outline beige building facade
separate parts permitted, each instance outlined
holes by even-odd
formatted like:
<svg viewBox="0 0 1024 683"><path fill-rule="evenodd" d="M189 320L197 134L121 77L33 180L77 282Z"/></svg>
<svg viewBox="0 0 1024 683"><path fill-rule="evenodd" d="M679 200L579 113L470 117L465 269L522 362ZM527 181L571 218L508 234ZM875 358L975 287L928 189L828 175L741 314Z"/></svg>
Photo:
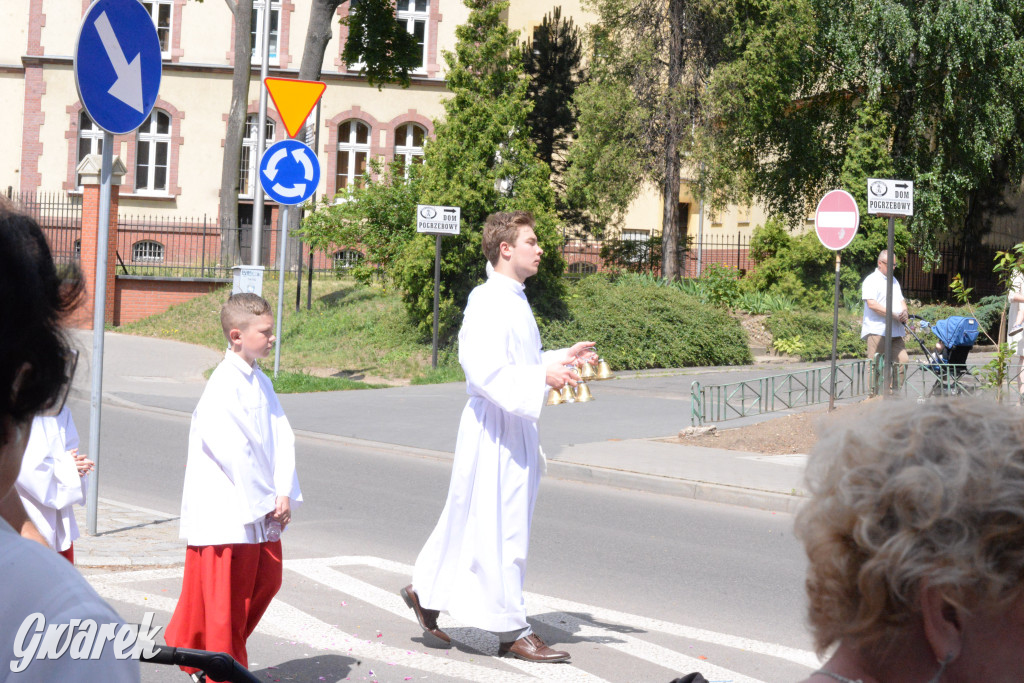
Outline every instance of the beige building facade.
<svg viewBox="0 0 1024 683"><path fill-rule="evenodd" d="M164 61L160 93L153 113L137 132L114 136L115 153L128 168L121 190L120 208L123 213L184 218L216 217L219 205L221 164L227 112L230 103L235 26L226 3L215 0L140 0L153 17L161 42ZM25 0L0 4L0 88L7 106L0 110L0 125L11 134L0 152L0 191L15 193L79 193L76 164L87 154L101 152L102 133L81 107L73 75L73 55L81 21L90 4L87 0ZM447 95L443 51L455 48L455 29L470 13L461 0L396 0L397 14L422 45L422 60L409 88L371 86L339 56L348 34L336 20L324 59L321 79L328 84L319 108L319 137L316 149L322 171L317 196L331 195L358 181L371 159L408 164L422 156L423 141L433 134L434 120L444 115L442 101ZM296 79L309 17L309 1L271 0L270 76ZM253 20L254 54L248 102L250 121L243 150L242 187L238 200L240 217L251 216L260 82L258 61L265 11L264 0L256 0ZM514 0L504 15L509 26L526 39L556 4L582 28L595 19L577 0ZM657 188L645 188L629 209L623 229L631 238L644 239L661 232L661 198ZM765 219L757 208L703 216L704 235L747 234ZM699 205L690 195L684 178L680 201L688 235L696 236L700 220ZM282 140L287 134L273 106L268 106L268 140ZM339 20L347 13L347 2L336 13Z"/></svg>

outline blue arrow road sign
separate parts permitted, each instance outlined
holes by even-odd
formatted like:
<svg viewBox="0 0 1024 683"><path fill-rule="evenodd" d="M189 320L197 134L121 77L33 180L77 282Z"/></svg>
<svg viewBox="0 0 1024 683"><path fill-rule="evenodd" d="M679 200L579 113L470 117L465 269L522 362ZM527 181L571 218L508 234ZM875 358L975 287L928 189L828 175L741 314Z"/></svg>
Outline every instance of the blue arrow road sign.
<svg viewBox="0 0 1024 683"><path fill-rule="evenodd" d="M96 0L87 11L80 29L74 57L74 71L80 98L90 117L101 128L116 135L135 131L147 118L157 99L162 73L161 46L152 17L139 0Z"/></svg>
<svg viewBox="0 0 1024 683"><path fill-rule="evenodd" d="M259 177L265 193L280 204L293 205L306 201L315 191L319 183L321 169L319 162L313 151L306 145L296 140L289 139L274 143L263 155L260 162Z"/></svg>

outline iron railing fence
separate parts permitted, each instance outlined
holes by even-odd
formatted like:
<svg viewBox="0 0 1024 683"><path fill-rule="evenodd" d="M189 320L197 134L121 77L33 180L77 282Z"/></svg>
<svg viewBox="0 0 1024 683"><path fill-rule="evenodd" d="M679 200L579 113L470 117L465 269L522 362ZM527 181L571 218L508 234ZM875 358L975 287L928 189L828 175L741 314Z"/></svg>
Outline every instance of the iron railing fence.
<svg viewBox="0 0 1024 683"><path fill-rule="evenodd" d="M698 381L691 383L691 423L698 427L708 422L716 422L828 402L831 389L831 364L822 366L807 368L792 372L719 385L703 385ZM855 398L869 395L872 389L870 368L871 362L866 359L836 363L835 400Z"/></svg>
<svg viewBox="0 0 1024 683"><path fill-rule="evenodd" d="M35 219L42 229L49 245L53 259L59 265L77 264L80 259L80 251L82 208L81 197L61 192L14 192L10 186L7 191L7 198L23 211Z"/></svg>
<svg viewBox="0 0 1024 683"><path fill-rule="evenodd" d="M592 273L622 270L660 275L662 262L661 235L656 233L646 240L630 239L614 239L598 240L593 238L564 236L561 252L567 264L566 274L572 278ZM739 233L735 235L714 234L706 235L700 245L694 236L687 237L679 251L681 277L690 278L698 277L698 258L701 273L711 262L745 272L757 266L749 256L750 237Z"/></svg>

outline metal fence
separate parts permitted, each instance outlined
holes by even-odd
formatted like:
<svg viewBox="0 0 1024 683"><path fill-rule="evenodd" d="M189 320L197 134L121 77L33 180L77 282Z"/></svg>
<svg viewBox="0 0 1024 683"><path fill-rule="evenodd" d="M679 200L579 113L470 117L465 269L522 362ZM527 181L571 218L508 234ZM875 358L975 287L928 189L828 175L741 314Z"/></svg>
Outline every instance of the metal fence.
<svg viewBox="0 0 1024 683"><path fill-rule="evenodd" d="M571 277L620 269L657 275L661 273L662 254L659 234L653 234L648 240L630 239L615 239L601 240L565 237L560 251L567 264L566 274ZM684 278L696 278L711 262L745 272L757 267L749 255L749 237L737 232L736 236L720 234L705 235L700 244L691 236L685 240L684 247L679 250L680 270Z"/></svg>
<svg viewBox="0 0 1024 683"><path fill-rule="evenodd" d="M82 209L81 197L63 193L25 192L15 193L9 186L6 196L23 211L34 218L41 227L48 242L55 262L59 264L70 264L79 262L81 231Z"/></svg>
<svg viewBox="0 0 1024 683"><path fill-rule="evenodd" d="M703 385L698 381L691 383L691 424L698 427L708 422L720 422L743 417L824 403L829 400L831 388L831 364L823 366L808 368L793 372L731 383L715 385ZM873 388L870 360L863 359L836 364L836 378L835 399L840 400L870 395Z"/></svg>

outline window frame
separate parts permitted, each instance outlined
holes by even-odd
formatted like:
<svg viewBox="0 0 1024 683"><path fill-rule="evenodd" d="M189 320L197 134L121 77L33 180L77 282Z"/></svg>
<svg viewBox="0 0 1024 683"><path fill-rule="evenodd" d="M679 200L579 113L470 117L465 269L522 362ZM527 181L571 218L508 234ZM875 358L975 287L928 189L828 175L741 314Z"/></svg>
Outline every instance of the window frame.
<svg viewBox="0 0 1024 683"><path fill-rule="evenodd" d="M419 67L412 69L414 73L421 74L426 73L430 40L431 0L425 0L425 9L416 11L415 7L417 0L396 0L396 18L400 24L404 22L407 31L415 37L415 27L417 23L422 23L423 29L423 39L421 51L421 62ZM399 8L404 1L407 9L403 10Z"/></svg>
<svg viewBox="0 0 1024 683"><path fill-rule="evenodd" d="M374 128L367 122L358 118L349 118L337 124L337 143L334 150L336 163L335 168L335 192L362 187L362 177L368 169L372 151ZM366 141L362 143L358 142L358 126L366 127ZM365 154L362 172L357 172L357 154ZM348 153L348 163L344 175L342 171L342 153ZM342 140L342 130L346 123L350 125L348 140ZM344 176L345 184L340 181Z"/></svg>
<svg viewBox="0 0 1024 683"><path fill-rule="evenodd" d="M170 178L172 165L173 137L172 132L173 118L169 112L159 108L154 108L145 122L137 129L135 139L135 193L140 195L169 196ZM163 188L154 187L159 165L157 164L158 148L161 144L166 146L164 170L164 184ZM148 143L148 159L146 163L147 187L141 187L139 180L142 163L140 149L143 142ZM159 116L166 117L166 133L159 133ZM156 128L156 132L144 131L148 123L150 128Z"/></svg>
<svg viewBox="0 0 1024 683"><path fill-rule="evenodd" d="M132 245L132 263L143 263L147 264L164 262L166 251L165 245L155 240L149 239L144 239L136 241Z"/></svg>
<svg viewBox="0 0 1024 683"><path fill-rule="evenodd" d="M250 132L258 132L259 118L259 113L249 113L246 117L245 130L239 162L239 199L251 199L255 198L256 180L259 164L256 153L258 142L258 136L250 136ZM265 123L266 130L265 149L276 141L277 123L274 119L268 116ZM248 156L248 168L246 162Z"/></svg>
<svg viewBox="0 0 1024 683"><path fill-rule="evenodd" d="M270 12L271 16L270 39L272 51L268 54L268 66L280 66L282 50L282 30L283 4L282 0L271 0ZM256 0L253 4L253 10L250 30L252 41L252 47L250 63L259 66L262 62L262 44L265 4L264 0ZM276 30L273 20L276 14Z"/></svg>
<svg viewBox="0 0 1024 683"><path fill-rule="evenodd" d="M408 179L409 169L411 165L424 163L424 146L429 134L425 126L415 122L409 121L402 123L395 127L392 164L401 159L404 177ZM421 133L421 143L418 147L415 143L415 132L418 128ZM399 136L403 128L407 129L403 143L399 145Z"/></svg>
<svg viewBox="0 0 1024 683"><path fill-rule="evenodd" d="M163 59L168 60L172 59L173 44L174 34L173 30L174 16L174 0L140 0L140 1L152 18L159 38L162 30L166 32L166 48L164 48L165 41L161 39L161 55ZM162 29L159 23L159 14L162 7L167 7L167 27Z"/></svg>
<svg viewBox="0 0 1024 683"><path fill-rule="evenodd" d="M104 131L92 120L84 106L78 114L78 128L76 137L75 158L75 169L88 154L102 154ZM75 189L80 192L83 188L80 174L75 171ZM90 142L90 150L86 154L82 153L82 140L87 138ZM85 122L89 122L89 127L84 126Z"/></svg>

